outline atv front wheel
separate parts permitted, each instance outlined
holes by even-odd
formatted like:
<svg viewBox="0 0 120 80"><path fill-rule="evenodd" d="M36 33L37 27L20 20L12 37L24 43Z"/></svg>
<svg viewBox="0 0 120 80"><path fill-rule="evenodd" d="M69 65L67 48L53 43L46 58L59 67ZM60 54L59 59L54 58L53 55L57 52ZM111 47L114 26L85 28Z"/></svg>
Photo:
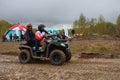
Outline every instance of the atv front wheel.
<svg viewBox="0 0 120 80"><path fill-rule="evenodd" d="M72 57L71 53L70 51L70 53L66 55L66 62L69 62L71 59L71 55Z"/></svg>
<svg viewBox="0 0 120 80"><path fill-rule="evenodd" d="M19 56L19 61L24 64L27 63L29 63L31 60L32 59L30 54L28 50L22 50L19 55L18 58Z"/></svg>
<svg viewBox="0 0 120 80"><path fill-rule="evenodd" d="M50 62L54 65L61 65L66 61L66 57L63 51L59 50L55 49L57 50L53 50L50 54Z"/></svg>

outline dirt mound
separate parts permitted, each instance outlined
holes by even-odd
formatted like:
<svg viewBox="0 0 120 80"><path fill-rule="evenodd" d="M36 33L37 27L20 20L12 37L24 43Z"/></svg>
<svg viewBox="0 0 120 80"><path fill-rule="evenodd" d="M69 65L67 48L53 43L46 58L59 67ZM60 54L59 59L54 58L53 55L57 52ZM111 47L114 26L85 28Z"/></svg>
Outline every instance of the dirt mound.
<svg viewBox="0 0 120 80"><path fill-rule="evenodd" d="M13 55L17 56L19 53L19 51L7 51L5 52L0 52L1 55Z"/></svg>
<svg viewBox="0 0 120 80"><path fill-rule="evenodd" d="M110 58L108 59L112 58L110 59L120 58L120 53L116 54L117 53L113 54L115 53L111 54L109 54L105 53L107 54L95 53L81 53L77 56L79 56L79 58Z"/></svg>

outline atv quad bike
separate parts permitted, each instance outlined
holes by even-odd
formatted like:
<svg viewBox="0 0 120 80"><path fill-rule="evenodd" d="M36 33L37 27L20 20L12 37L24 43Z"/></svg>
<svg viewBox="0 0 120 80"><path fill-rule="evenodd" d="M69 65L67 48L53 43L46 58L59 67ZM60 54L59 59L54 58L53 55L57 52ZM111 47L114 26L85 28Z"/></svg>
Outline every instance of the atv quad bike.
<svg viewBox="0 0 120 80"><path fill-rule="evenodd" d="M19 61L22 63L28 63L32 61L34 59L50 60L51 64L56 65L61 65L65 62L66 62L70 61L71 57L71 54L69 45L67 41L68 40L61 39L57 37L54 35L51 36L50 35L45 43L45 47L44 51L40 45L39 50L39 51L36 56L35 52L36 54L35 50L35 46L33 42L33 45L29 46L27 45L29 44L23 43L25 44L20 44L19 47L20 51L19 56Z"/></svg>

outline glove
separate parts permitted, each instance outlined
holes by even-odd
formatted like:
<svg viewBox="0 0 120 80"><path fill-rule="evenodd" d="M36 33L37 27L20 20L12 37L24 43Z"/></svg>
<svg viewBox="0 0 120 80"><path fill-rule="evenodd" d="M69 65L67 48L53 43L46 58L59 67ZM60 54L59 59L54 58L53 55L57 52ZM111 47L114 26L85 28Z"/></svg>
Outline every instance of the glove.
<svg viewBox="0 0 120 80"><path fill-rule="evenodd" d="M45 30L43 31L47 34L49 33Z"/></svg>
<svg viewBox="0 0 120 80"><path fill-rule="evenodd" d="M47 33L46 35L45 33L44 38L48 39Z"/></svg>

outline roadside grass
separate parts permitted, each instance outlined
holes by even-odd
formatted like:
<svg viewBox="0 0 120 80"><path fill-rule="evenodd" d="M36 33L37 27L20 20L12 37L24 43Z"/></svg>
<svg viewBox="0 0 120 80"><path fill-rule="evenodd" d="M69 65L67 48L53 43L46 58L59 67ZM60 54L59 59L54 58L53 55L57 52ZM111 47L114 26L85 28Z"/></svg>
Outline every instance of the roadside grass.
<svg viewBox="0 0 120 80"><path fill-rule="evenodd" d="M120 41L116 40L80 40L78 41L74 41L70 42L71 50L72 53L100 53L105 54L108 53L106 54L113 53L111 54L116 53L120 53Z"/></svg>
<svg viewBox="0 0 120 80"><path fill-rule="evenodd" d="M72 54L81 53L97 53L108 54L111 53L109 54L113 53L111 54L116 53L120 53L120 41L118 40L72 40L74 41L70 42L70 45ZM12 52L17 52L18 50L19 43L17 42L0 42L0 53L8 53L12 54Z"/></svg>
<svg viewBox="0 0 120 80"><path fill-rule="evenodd" d="M0 53L8 53L12 54L12 52L17 52L18 51L18 47L19 43L17 42L0 42Z"/></svg>

